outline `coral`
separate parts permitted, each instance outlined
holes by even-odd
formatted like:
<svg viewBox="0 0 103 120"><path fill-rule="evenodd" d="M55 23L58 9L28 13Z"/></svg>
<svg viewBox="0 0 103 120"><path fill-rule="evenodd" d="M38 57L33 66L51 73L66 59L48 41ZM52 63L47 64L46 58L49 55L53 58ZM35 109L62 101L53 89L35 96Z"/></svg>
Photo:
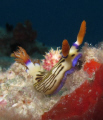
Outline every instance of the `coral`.
<svg viewBox="0 0 103 120"><path fill-rule="evenodd" d="M0 117L6 120L10 120L15 118L16 120L27 119L36 119L36 120L40 119L42 114L47 111L50 110L53 105L58 101L60 97L58 96L50 97L44 96L44 95L39 93L34 89L33 84L33 79L30 75L25 72L25 67L17 63L14 63L6 72L2 72L1 70L0 77L0 83L1 81L0 88L0 108L3 108L1 109L0 110Z"/></svg>
<svg viewBox="0 0 103 120"><path fill-rule="evenodd" d="M47 53L45 53L47 54L43 56L46 58L42 60L42 64L44 69L48 71L50 71L55 64L60 60L61 56L60 52L62 51L58 48L56 49L58 50L53 50L51 47L51 50Z"/></svg>
<svg viewBox="0 0 103 120"><path fill-rule="evenodd" d="M11 51L13 52L14 51L16 47L15 48L12 46L18 46L18 44L25 47L25 45L31 42L35 41L35 40L37 37L37 32L32 29L32 25L30 21L28 20L24 22L26 23L23 25L22 23L18 23L14 29L13 32L13 37L11 41Z"/></svg>
<svg viewBox="0 0 103 120"><path fill-rule="evenodd" d="M37 35L37 32L32 29L32 25L30 21L25 21L25 22L24 26L22 23L18 23L16 27L14 28L13 33L13 38L15 42L24 43L22 42L27 42L27 41L31 42L36 39Z"/></svg>
<svg viewBox="0 0 103 120"><path fill-rule="evenodd" d="M36 52L38 52L40 54L44 54L47 49L47 47L42 44L37 41L36 42L37 35L37 31L33 30L32 25L32 24L28 19L24 24L20 23L17 24L13 31L13 36L10 44L11 50L12 53L13 51L17 50L17 47L20 46L27 49L25 50L28 50L28 53L31 55L35 53Z"/></svg>
<svg viewBox="0 0 103 120"><path fill-rule="evenodd" d="M17 50L18 45L19 46L23 46L25 49L26 47L26 49L30 55L31 55L35 58L44 58L40 56L42 55L40 54L43 54L50 48L48 47L41 42L40 42L36 40L37 34L37 32L36 31L32 29L32 25L30 21L26 21L24 25L20 23L18 23L16 27L13 30L13 26L8 24L7 22L6 27L7 28L4 28L0 27L0 56L3 55L1 56L7 55L5 56L10 56L10 55L13 51ZM37 56L39 57L34 57Z"/></svg>

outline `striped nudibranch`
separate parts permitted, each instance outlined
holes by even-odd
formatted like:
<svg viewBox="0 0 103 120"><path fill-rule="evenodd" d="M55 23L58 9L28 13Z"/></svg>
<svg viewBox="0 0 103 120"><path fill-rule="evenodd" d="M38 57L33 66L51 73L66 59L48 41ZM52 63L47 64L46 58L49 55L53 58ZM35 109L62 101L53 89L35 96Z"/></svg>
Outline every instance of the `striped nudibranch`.
<svg viewBox="0 0 103 120"><path fill-rule="evenodd" d="M37 91L42 92L47 95L50 94L54 94L58 92L63 86L67 77L67 75L73 73L75 70L75 66L76 66L78 61L82 55L82 54L78 52L78 47L82 44L84 36L85 36L86 30L86 23L84 20L81 24L81 26L79 32L77 36L77 41L73 44L71 48L70 47L68 41L65 39L62 44L62 56L61 58L51 70L47 72L48 71L41 71L40 69L40 65L37 63L33 64L33 63L30 59L29 55L26 52L22 47L19 47L19 50L15 52L14 53L14 57L16 57L16 61L26 66L27 68L27 72L31 75L33 76L34 80L34 86Z"/></svg>

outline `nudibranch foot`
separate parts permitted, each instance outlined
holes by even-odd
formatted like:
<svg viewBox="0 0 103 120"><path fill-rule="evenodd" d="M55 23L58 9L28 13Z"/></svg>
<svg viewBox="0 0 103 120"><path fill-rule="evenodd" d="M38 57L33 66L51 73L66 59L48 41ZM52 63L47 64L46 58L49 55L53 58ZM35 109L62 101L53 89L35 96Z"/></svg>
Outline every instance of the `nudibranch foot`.
<svg viewBox="0 0 103 120"><path fill-rule="evenodd" d="M72 66L75 67L76 66L78 61L82 56L82 54L80 53L73 59L72 64Z"/></svg>
<svg viewBox="0 0 103 120"><path fill-rule="evenodd" d="M66 79L67 79L67 75L71 74L75 71L75 67L74 67L69 70L65 72L64 77L61 82L59 86L56 90L52 95L53 95L59 92L65 83Z"/></svg>

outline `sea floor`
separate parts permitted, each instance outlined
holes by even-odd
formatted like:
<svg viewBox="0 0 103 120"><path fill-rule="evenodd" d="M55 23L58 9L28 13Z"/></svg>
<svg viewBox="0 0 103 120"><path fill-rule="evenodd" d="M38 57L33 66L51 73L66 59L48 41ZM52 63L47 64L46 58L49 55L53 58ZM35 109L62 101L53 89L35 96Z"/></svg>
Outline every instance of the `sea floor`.
<svg viewBox="0 0 103 120"><path fill-rule="evenodd" d="M57 104L57 103L60 99L63 96L71 93L83 83L84 83L85 80L92 81L94 80L95 74L95 73L90 79L88 75L83 69L84 64L92 59L100 63L103 63L103 43L100 44L96 47L91 46L86 43L85 44L80 51L83 55L82 59L81 59L83 63L81 69L77 70L72 74L67 76L67 79L65 84L61 90L55 95L49 96L47 96L42 93L37 92L33 86L33 78L26 72L26 68L22 65L18 63L14 62L13 58L2 56L0 58L0 120L25 120L39 120L43 119L41 117L44 113L49 111L53 106Z"/></svg>

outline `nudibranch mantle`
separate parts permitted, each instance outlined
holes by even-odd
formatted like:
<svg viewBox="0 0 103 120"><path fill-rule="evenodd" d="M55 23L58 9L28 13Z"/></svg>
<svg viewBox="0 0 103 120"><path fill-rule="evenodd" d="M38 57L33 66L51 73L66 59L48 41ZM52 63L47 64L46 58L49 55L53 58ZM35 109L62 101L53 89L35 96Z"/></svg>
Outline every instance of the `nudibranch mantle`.
<svg viewBox="0 0 103 120"><path fill-rule="evenodd" d="M81 26L79 32L77 36L77 41L73 44L71 48L70 47L68 41L65 39L62 44L62 56L61 58L50 71L41 70L40 64L36 63L34 65L29 56L26 52L22 47L19 47L19 50L16 52L14 52L14 57L16 57L16 61L26 66L27 70L28 73L33 76L34 82L34 86L37 91L42 92L47 95L52 94L54 94L58 92L63 86L67 77L67 75L73 73L75 71L75 67L77 64L79 59L81 58L82 54L78 52L78 47L82 44L86 31L86 23L84 20L81 24Z"/></svg>

